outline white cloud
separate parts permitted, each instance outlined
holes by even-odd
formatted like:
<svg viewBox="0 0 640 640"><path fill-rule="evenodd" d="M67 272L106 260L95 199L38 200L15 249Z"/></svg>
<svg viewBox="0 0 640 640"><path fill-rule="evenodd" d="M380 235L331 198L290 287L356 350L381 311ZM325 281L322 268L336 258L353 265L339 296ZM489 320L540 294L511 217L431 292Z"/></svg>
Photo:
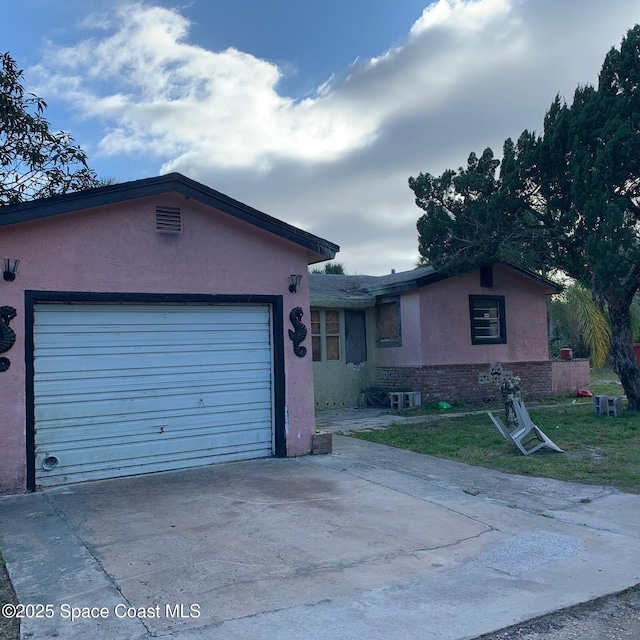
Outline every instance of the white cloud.
<svg viewBox="0 0 640 640"><path fill-rule="evenodd" d="M511 2L507 0L486 0L471 2L463 0L441 0L426 7L421 16L412 27L410 33L415 35L428 30L442 27L462 32L480 31L486 28L495 18L507 15L510 11Z"/></svg>
<svg viewBox="0 0 640 640"><path fill-rule="evenodd" d="M80 116L101 123L100 152L117 156L128 153L154 154L160 171L180 171L230 195L343 245L339 260L360 273L380 273L413 267L417 254L415 222L420 212L415 206L406 178L421 171L434 173L464 164L469 153L491 145L498 154L504 138L515 137L525 128L540 128L544 112L557 92L570 97L577 84L594 82L605 54L640 17L640 0L566 0L437 0L424 9L403 41L372 59L361 58L323 83L312 96L300 100L277 92L283 70L271 62L234 49L210 51L189 43L189 22L176 11L143 4L127 4L107 22L102 15L93 20L102 32L72 47L51 50L40 68L48 97L55 91L76 107Z"/></svg>
<svg viewBox="0 0 640 640"><path fill-rule="evenodd" d="M134 3L120 9L111 24L112 33L105 37L85 40L73 47L53 49L48 57L46 72L49 91L55 88L76 105L83 116L104 118L108 131L99 144L102 153L113 154L145 148L165 157L170 153L172 164L180 164L180 158L201 154L216 167L269 167L276 158L326 162L369 141L376 126L375 119L336 104L331 95L299 101L278 94L277 87L281 73L276 65L232 48L216 53L187 43L189 22L176 11ZM57 68L58 73L51 75L51 67ZM105 91L107 81L111 88Z"/></svg>

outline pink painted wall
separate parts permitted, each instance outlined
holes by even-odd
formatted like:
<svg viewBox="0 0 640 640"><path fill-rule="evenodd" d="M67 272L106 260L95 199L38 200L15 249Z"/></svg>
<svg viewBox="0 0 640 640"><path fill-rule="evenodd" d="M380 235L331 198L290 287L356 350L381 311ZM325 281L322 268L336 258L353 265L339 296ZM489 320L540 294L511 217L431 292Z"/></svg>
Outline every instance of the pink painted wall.
<svg viewBox="0 0 640 640"><path fill-rule="evenodd" d="M548 360L548 337L545 287L502 267L493 267L493 288L480 287L479 269L460 277L452 277L401 296L402 346L375 349L376 364L383 366L402 366L537 361ZM482 295L504 295L505 301L507 344L473 345L471 341L469 303L469 294Z"/></svg>
<svg viewBox="0 0 640 640"><path fill-rule="evenodd" d="M301 358L295 357L287 332L291 307L302 306L307 320L309 316L308 278L304 277L296 294L288 292L290 273L307 274L308 252L302 247L177 194L162 194L157 196L21 224L0 228L0 256L20 259L19 273L12 284L0 279L0 305L15 306L18 315L11 325L17 333L16 345L5 355L11 359L11 368L0 375L2 390L0 397L2 421L0 425L0 493L23 491L26 486L25 422L25 372L24 355L25 337L24 290L105 292L284 295L284 311L286 399L289 421L287 437L288 455L308 454L315 429L311 356ZM182 208L184 232L180 235L159 234L155 230L155 209L158 205Z"/></svg>
<svg viewBox="0 0 640 640"><path fill-rule="evenodd" d="M578 389L590 389L590 364L588 359L573 359L571 360L556 360L552 361L552 391L554 395L565 394L575 394Z"/></svg>
<svg viewBox="0 0 640 640"><path fill-rule="evenodd" d="M496 362L516 362L548 360L548 334L545 287L502 267L496 266L493 270L493 288L480 287L479 269L461 277L453 277L421 289L421 322L424 329L422 345L422 364L450 364ZM469 294L480 295L504 295L505 307L507 344L473 345L471 340L469 302Z"/></svg>

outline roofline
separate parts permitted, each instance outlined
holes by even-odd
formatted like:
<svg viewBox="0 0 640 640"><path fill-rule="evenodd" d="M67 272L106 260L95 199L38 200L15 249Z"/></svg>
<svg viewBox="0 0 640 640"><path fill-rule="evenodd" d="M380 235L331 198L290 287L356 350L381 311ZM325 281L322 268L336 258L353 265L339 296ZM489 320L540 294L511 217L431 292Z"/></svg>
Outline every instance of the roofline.
<svg viewBox="0 0 640 640"><path fill-rule="evenodd" d="M275 218L236 200L179 173L171 173L165 175L79 191L67 194L10 205L0 206L0 227L41 219L82 210L170 192L176 192L217 209L236 218L302 246L328 259L333 259L340 249L337 245Z"/></svg>
<svg viewBox="0 0 640 640"><path fill-rule="evenodd" d="M391 295L407 291L413 290L445 280L455 276L436 271L420 277L386 285L382 285L378 287L374 286L370 288L370 292L377 297L387 295ZM551 290L551 294L561 292L565 287L548 279L528 269L516 265L507 261L499 261L493 266L500 266L509 269L530 280Z"/></svg>
<svg viewBox="0 0 640 640"><path fill-rule="evenodd" d="M531 280L552 290L552 293L558 293L564 290L564 286L563 285L556 283L540 275L535 272L507 261L500 261L496 264L510 269Z"/></svg>
<svg viewBox="0 0 640 640"><path fill-rule="evenodd" d="M370 296L356 299L334 298L326 295L315 299L311 289L311 305L321 307L336 306L356 308L363 308L375 306L376 302L385 296L396 295L421 288L455 276L436 271L422 276L388 284L371 284L367 289ZM534 272L506 261L498 261L495 265L508 269L546 288L548 295L561 292L565 287ZM386 276L374 276L371 278L382 278Z"/></svg>
<svg viewBox="0 0 640 640"><path fill-rule="evenodd" d="M451 276L436 271L421 277L395 283L373 287L370 290L375 297L379 297L387 295L391 295L421 288L428 285L447 279Z"/></svg>

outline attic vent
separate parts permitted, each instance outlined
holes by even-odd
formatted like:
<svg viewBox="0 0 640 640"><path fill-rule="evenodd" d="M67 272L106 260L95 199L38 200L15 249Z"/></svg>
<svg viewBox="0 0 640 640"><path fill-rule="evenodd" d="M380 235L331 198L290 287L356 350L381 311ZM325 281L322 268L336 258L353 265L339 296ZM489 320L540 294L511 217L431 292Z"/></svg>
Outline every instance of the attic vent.
<svg viewBox="0 0 640 640"><path fill-rule="evenodd" d="M156 207L156 231L163 233L182 233L182 221L180 208L166 207Z"/></svg>

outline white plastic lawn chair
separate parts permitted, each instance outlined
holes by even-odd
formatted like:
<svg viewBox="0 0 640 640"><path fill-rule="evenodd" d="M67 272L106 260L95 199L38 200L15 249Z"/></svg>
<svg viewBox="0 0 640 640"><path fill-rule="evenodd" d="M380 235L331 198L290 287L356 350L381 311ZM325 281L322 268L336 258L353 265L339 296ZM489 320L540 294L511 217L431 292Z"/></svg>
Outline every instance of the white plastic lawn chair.
<svg viewBox="0 0 640 640"><path fill-rule="evenodd" d="M508 429L498 417L493 415L489 410L487 413L494 424L503 437L515 447L521 451L524 455L528 455L528 452L520 442L521 438L527 435L525 429L519 427L511 432Z"/></svg>
<svg viewBox="0 0 640 640"><path fill-rule="evenodd" d="M557 452L563 452L538 426L534 424L529 415L523 401L519 400L513 400L513 406L520 426L527 430L532 436L528 442L537 440L540 443L527 452L532 453L544 447L549 448Z"/></svg>
<svg viewBox="0 0 640 640"><path fill-rule="evenodd" d="M519 423L519 427L511 431L505 426L499 418L488 412L490 418L498 430L508 442L510 442L525 456L529 455L545 447L550 448L555 451L562 452L562 450L546 436L543 431L533 423L523 403L514 399L513 405Z"/></svg>

